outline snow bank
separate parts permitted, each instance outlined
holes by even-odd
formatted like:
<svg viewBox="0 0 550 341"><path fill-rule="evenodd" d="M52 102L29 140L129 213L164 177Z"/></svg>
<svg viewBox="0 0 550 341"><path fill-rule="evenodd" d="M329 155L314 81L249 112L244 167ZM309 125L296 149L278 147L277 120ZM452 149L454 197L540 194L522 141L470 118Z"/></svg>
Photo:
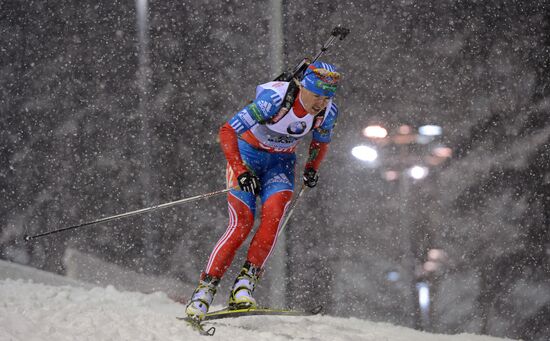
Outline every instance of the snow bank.
<svg viewBox="0 0 550 341"><path fill-rule="evenodd" d="M70 285L91 288L95 286L75 279L57 275L55 274L10 262L0 260L0 279L32 279L33 281L56 286Z"/></svg>
<svg viewBox="0 0 550 341"><path fill-rule="evenodd" d="M65 252L63 259L67 277L80 281L88 283L92 283L96 286L104 287L111 285L122 291L135 291L144 293L163 292L176 301L185 301L190 293L194 290L196 283L184 283L172 278L153 276L141 274L119 266L103 261L97 257L83 253L75 249L69 248Z"/></svg>
<svg viewBox="0 0 550 341"><path fill-rule="evenodd" d="M36 276L28 279L0 279L0 340L13 341L26 340L53 340L57 341L70 340L198 340L200 336L175 317L183 315L184 307L168 298L164 293L145 294L134 292L121 292L110 286L103 288L87 288L79 286L56 286L34 282L43 275L37 272ZM217 328L216 334L208 340L243 340L250 341L298 339L302 340L429 341L478 341L503 340L485 336L465 335L438 335L425 333L401 327L351 318L340 318L324 316L300 317L276 317L258 316L224 320L210 323Z"/></svg>

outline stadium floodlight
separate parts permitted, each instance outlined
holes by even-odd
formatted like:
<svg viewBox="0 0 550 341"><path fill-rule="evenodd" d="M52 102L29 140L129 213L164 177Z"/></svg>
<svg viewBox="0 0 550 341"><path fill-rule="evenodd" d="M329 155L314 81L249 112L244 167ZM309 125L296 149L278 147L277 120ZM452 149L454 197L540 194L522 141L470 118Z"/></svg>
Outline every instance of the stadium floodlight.
<svg viewBox="0 0 550 341"><path fill-rule="evenodd" d="M412 166L407 172L409 175L410 176L415 179L418 180L425 178L428 174L429 171L427 167L419 166Z"/></svg>
<svg viewBox="0 0 550 341"><path fill-rule="evenodd" d="M373 148L368 146L363 145L359 145L359 146L354 147L351 152L353 156L362 161L366 161L371 162L375 161L377 159L378 155L377 151Z"/></svg>
<svg viewBox="0 0 550 341"><path fill-rule="evenodd" d="M442 146L438 146L433 149L433 154L438 157L445 158L450 158L452 155L452 149L448 147Z"/></svg>
<svg viewBox="0 0 550 341"><path fill-rule="evenodd" d="M367 126L363 131L363 135L370 138L385 138L388 134L387 130L383 127L379 125L370 125L372 126Z"/></svg>
<svg viewBox="0 0 550 341"><path fill-rule="evenodd" d="M426 312L429 310L430 302L430 289L428 284L424 282L421 282L416 285L417 286L418 294L419 305L420 305L422 311Z"/></svg>
<svg viewBox="0 0 550 341"><path fill-rule="evenodd" d="M438 136L442 134L442 130L441 126L435 125L426 125L419 127L419 129L418 130L421 135L428 136Z"/></svg>
<svg viewBox="0 0 550 341"><path fill-rule="evenodd" d="M386 279L391 282L396 282L400 279L401 275L396 271L391 271L386 274Z"/></svg>

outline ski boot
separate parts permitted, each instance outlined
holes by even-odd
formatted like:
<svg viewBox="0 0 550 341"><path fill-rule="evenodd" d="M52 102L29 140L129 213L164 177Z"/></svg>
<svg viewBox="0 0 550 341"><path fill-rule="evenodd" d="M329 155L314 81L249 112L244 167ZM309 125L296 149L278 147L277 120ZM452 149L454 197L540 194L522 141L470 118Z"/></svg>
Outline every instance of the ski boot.
<svg viewBox="0 0 550 341"><path fill-rule="evenodd" d="M230 310L245 309L252 309L257 307L256 302L252 295L261 273L261 269L246 261L240 273L237 277L231 291L228 306Z"/></svg>
<svg viewBox="0 0 550 341"><path fill-rule="evenodd" d="M207 313L216 293L217 289L220 279L207 275L202 279L201 279L191 298L191 299L186 308L186 313L188 318L200 321L204 318Z"/></svg>

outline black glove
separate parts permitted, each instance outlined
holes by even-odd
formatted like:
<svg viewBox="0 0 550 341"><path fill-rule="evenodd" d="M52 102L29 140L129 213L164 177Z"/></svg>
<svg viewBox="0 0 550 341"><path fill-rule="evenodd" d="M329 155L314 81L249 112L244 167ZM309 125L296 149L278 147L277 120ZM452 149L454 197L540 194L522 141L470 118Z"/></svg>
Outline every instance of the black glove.
<svg viewBox="0 0 550 341"><path fill-rule="evenodd" d="M303 180L305 185L311 188L315 187L318 181L319 175L318 177L317 171L316 171L312 168L306 168L303 174Z"/></svg>
<svg viewBox="0 0 550 341"><path fill-rule="evenodd" d="M242 191L248 192L254 194L255 196L259 194L260 190L260 182L257 176L256 176L250 172L246 172L240 175L237 178L239 186Z"/></svg>

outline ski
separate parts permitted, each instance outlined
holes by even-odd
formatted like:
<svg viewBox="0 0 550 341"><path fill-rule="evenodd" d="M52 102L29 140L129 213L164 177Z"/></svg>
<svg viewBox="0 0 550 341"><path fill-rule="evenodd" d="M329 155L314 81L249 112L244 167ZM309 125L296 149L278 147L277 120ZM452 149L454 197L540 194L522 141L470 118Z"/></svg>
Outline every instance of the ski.
<svg viewBox="0 0 550 341"><path fill-rule="evenodd" d="M203 320L208 321L226 318L235 318L245 316L273 315L278 316L305 316L316 315L322 312L323 306L318 306L310 310L306 310L302 311L301 310L285 309L261 308L232 309L230 309L228 307L215 311L207 313Z"/></svg>
<svg viewBox="0 0 550 341"><path fill-rule="evenodd" d="M216 329L215 327L211 327L207 329L204 327L206 327L201 321L187 317L177 317L178 320L182 320L186 322L193 330L197 331L200 335L209 336L213 336L215 333Z"/></svg>
<svg viewBox="0 0 550 341"><path fill-rule="evenodd" d="M198 320L187 317L177 317L178 320L185 321L190 327L201 335L209 336L213 336L216 330L215 327L206 328L205 321L209 321L227 318L234 318L246 316L259 316L263 315L280 316L308 316L320 314L324 308L321 305L309 310L300 311L302 310L285 309L263 308L230 309L228 307L207 313L203 320Z"/></svg>

